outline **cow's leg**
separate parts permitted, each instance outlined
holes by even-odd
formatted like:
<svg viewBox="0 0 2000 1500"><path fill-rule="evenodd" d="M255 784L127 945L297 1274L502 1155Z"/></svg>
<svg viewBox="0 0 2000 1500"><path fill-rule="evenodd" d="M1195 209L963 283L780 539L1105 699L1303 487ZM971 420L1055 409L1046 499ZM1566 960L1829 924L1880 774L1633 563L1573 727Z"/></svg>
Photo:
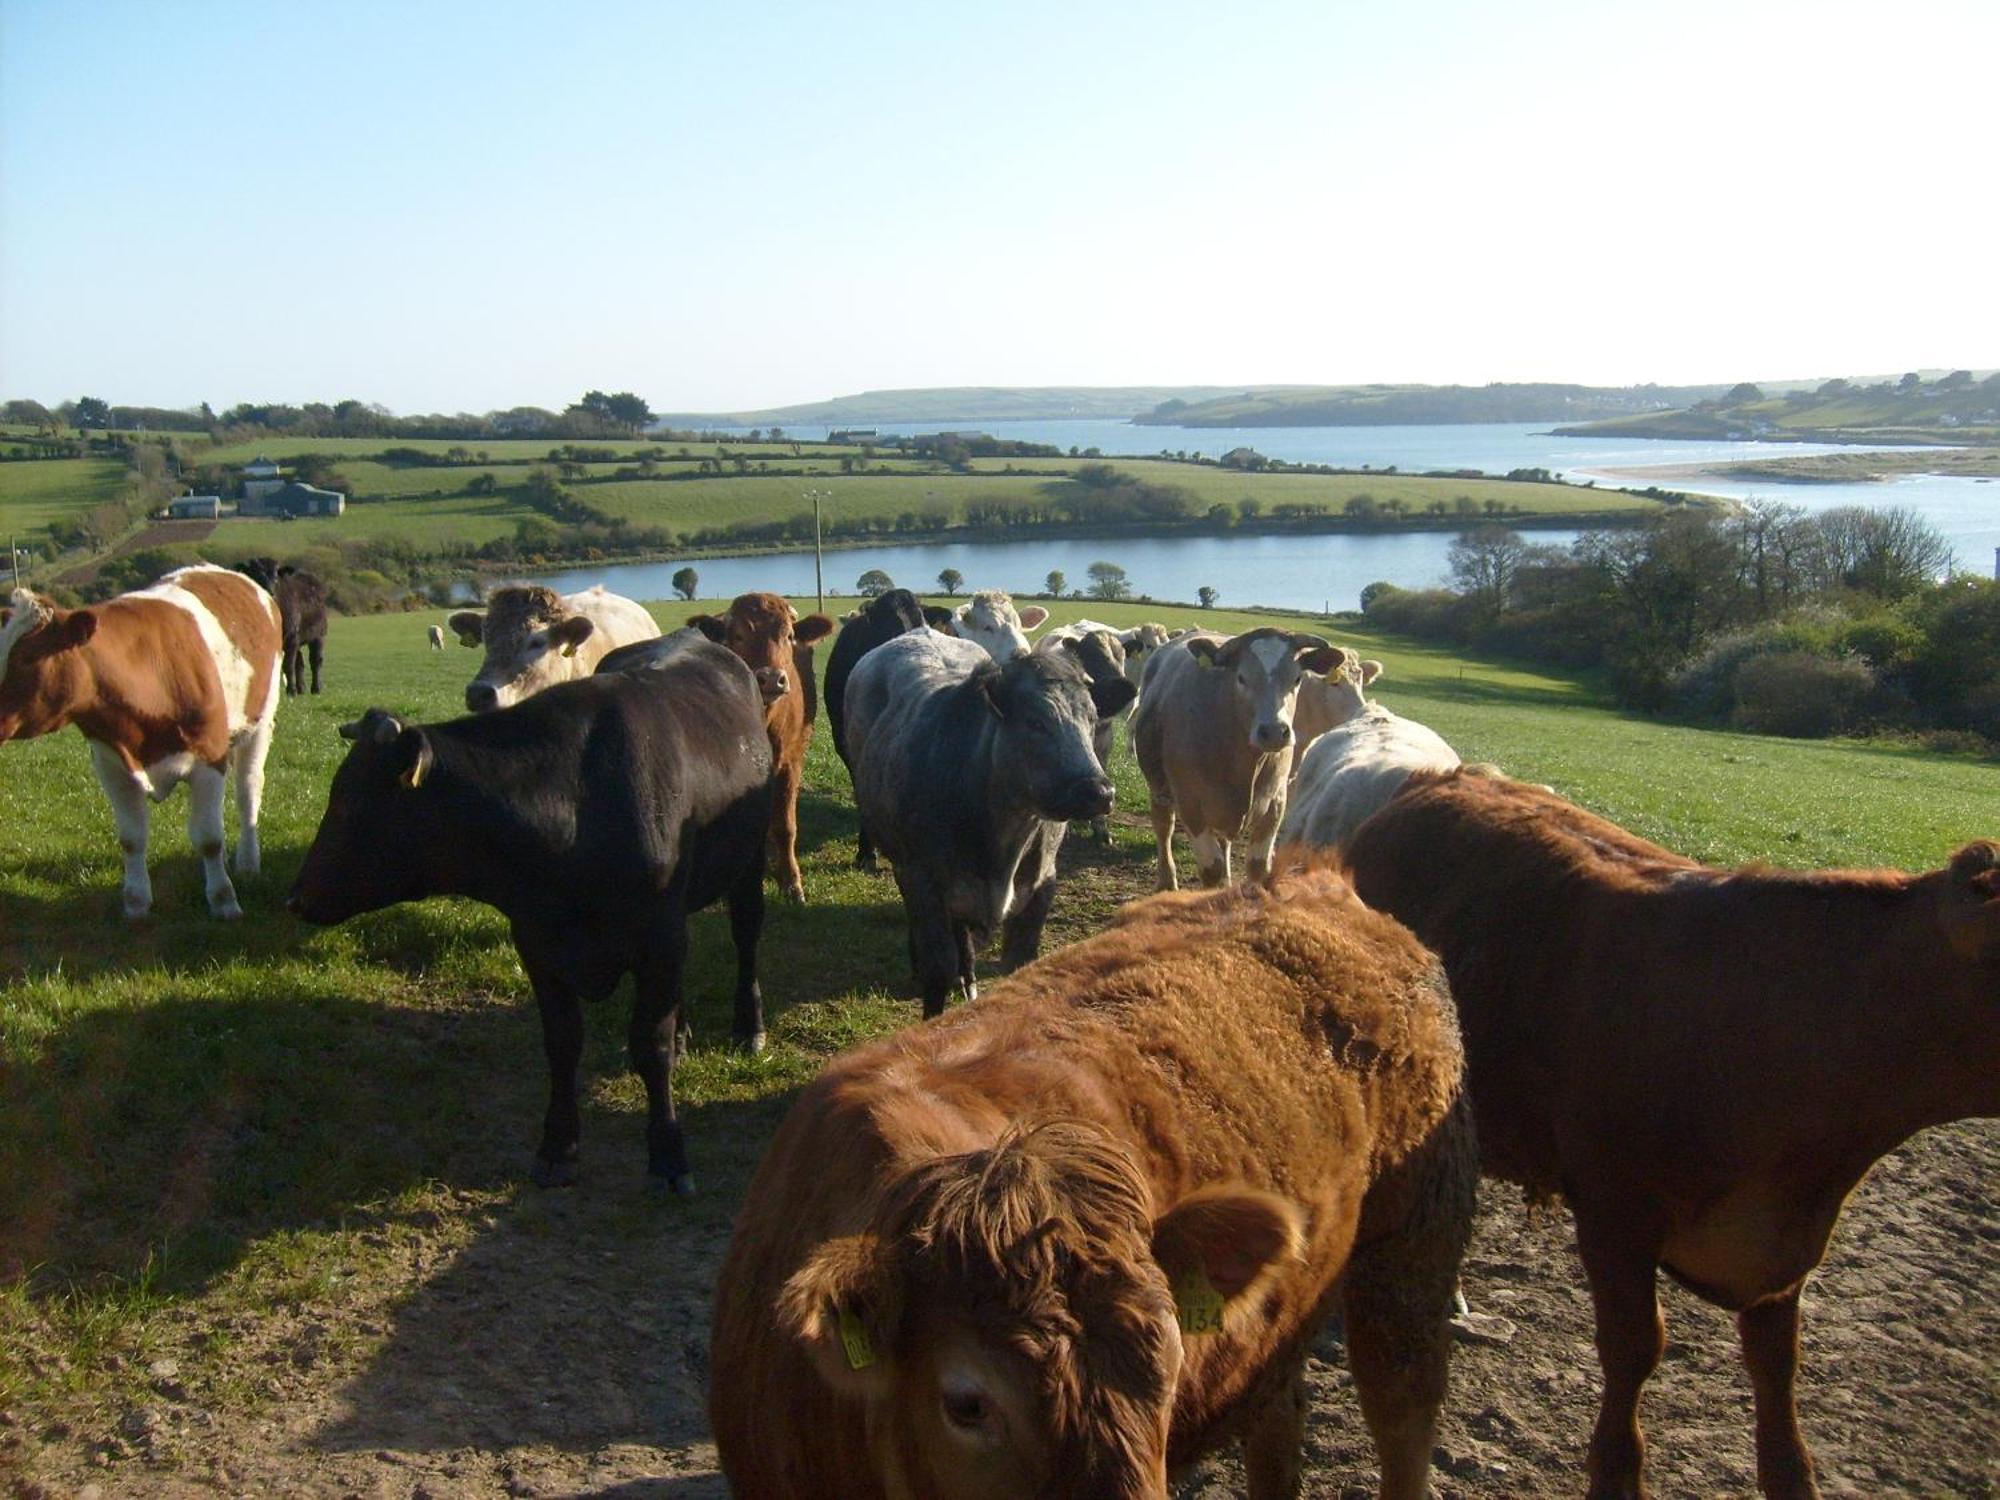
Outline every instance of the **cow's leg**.
<svg viewBox="0 0 2000 1500"><path fill-rule="evenodd" d="M1261 814L1252 819L1245 835L1249 879L1260 884L1269 884L1276 840L1286 806L1286 798L1279 794Z"/></svg>
<svg viewBox="0 0 2000 1500"><path fill-rule="evenodd" d="M281 664L281 671L286 695L293 696L301 694L304 688L303 663L301 647L296 638L284 641Z"/></svg>
<svg viewBox="0 0 2000 1500"><path fill-rule="evenodd" d="M671 1038L666 1034L683 1008L682 981L687 945L686 916L676 908L664 917L636 971L634 1003L628 1035L628 1052L631 1065L646 1089L648 1174L666 1183L676 1194L687 1195L694 1191L683 1134L675 1113L671 1085ZM735 904L731 905L733 928Z"/></svg>
<svg viewBox="0 0 2000 1500"><path fill-rule="evenodd" d="M903 866L895 866L896 879L905 904L911 964L926 1020L942 1013L949 993L958 981L959 953L957 939L941 893L935 892L922 872L906 876Z"/></svg>
<svg viewBox="0 0 2000 1500"><path fill-rule="evenodd" d="M275 728L276 714L272 714L250 727L232 750L231 761L239 820L239 837L232 862L237 875L250 875L258 872L262 862L259 828L266 764Z"/></svg>
<svg viewBox="0 0 2000 1500"><path fill-rule="evenodd" d="M132 771L127 768L120 757L105 745L91 741L92 764L111 808L123 859L122 906L127 918L141 918L150 911L152 896L147 860L149 809L147 795Z"/></svg>
<svg viewBox="0 0 2000 1500"><path fill-rule="evenodd" d="M187 776L190 795L188 826L190 840L203 871L206 900L212 914L220 919L236 919L243 914L224 859L226 783L225 766L195 765Z"/></svg>
<svg viewBox="0 0 2000 1500"><path fill-rule="evenodd" d="M961 923L954 926L954 937L956 945L959 983L964 999L969 1002L978 998L976 978L976 947L971 929L968 925Z"/></svg>
<svg viewBox="0 0 2000 1500"><path fill-rule="evenodd" d="M1798 1421L1794 1395L1802 1286L1796 1286L1783 1295L1744 1309L1738 1316L1739 1337L1754 1392L1758 1483L1763 1494L1776 1500L1811 1500L1819 1494L1812 1463Z"/></svg>
<svg viewBox="0 0 2000 1500"><path fill-rule="evenodd" d="M802 905L805 900L804 886L796 852L797 826L797 806L801 774L799 765L779 768L773 775L773 799L768 842L769 860L783 894L791 901Z"/></svg>
<svg viewBox="0 0 2000 1500"><path fill-rule="evenodd" d="M1640 1393L1664 1352L1664 1324L1657 1297L1657 1252L1615 1223L1598 1223L1598 1215L1573 1203L1580 1251L1594 1303L1596 1343L1605 1384L1587 1458L1589 1500L1642 1500L1646 1493L1643 1480L1644 1441L1638 1418Z"/></svg>
<svg viewBox="0 0 2000 1500"><path fill-rule="evenodd" d="M730 926L737 957L737 968L732 1035L737 1046L751 1053L763 1052L766 1042L761 994L757 971L757 953L765 911L762 870L755 870L740 882L728 897Z"/></svg>
<svg viewBox="0 0 2000 1500"><path fill-rule="evenodd" d="M530 956L525 948L520 953L537 999L550 1078L550 1094L542 1139L531 1170L531 1179L540 1187L569 1186L577 1180L580 1130L578 1074L583 1046L583 1017L579 994L553 967Z"/></svg>
<svg viewBox="0 0 2000 1500"><path fill-rule="evenodd" d="M857 834L857 850L854 862L855 868L867 872L874 873L878 867L876 850L864 825Z"/></svg>
<svg viewBox="0 0 2000 1500"><path fill-rule="evenodd" d="M1294 1500L1300 1489L1307 1402L1303 1379L1304 1362L1302 1355L1255 1418L1243 1437L1243 1457L1246 1473L1246 1493L1250 1500Z"/></svg>
<svg viewBox="0 0 2000 1500"><path fill-rule="evenodd" d="M321 680L324 642L322 638L315 638L306 643L311 673L311 694L316 695L321 694L323 684Z"/></svg>
<svg viewBox="0 0 2000 1500"><path fill-rule="evenodd" d="M1156 846L1156 891L1176 890L1178 885L1172 847L1176 818L1173 804L1162 802L1157 796L1152 799L1150 811Z"/></svg>
<svg viewBox="0 0 2000 1500"><path fill-rule="evenodd" d="M1016 903L1003 921L1001 959L1003 969L1009 972L1033 961L1038 955L1042 932L1054 900L1057 882L1054 873L1050 872Z"/></svg>
<svg viewBox="0 0 2000 1500"><path fill-rule="evenodd" d="M1192 839L1200 880L1205 887L1214 888L1228 885L1230 881L1230 855L1228 839L1210 832L1194 834Z"/></svg>

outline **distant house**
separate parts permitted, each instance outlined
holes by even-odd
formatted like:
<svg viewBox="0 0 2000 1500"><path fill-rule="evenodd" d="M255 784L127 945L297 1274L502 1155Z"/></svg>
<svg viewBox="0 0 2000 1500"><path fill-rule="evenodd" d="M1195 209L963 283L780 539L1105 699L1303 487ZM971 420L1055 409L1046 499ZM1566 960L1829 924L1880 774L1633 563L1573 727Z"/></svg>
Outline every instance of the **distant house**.
<svg viewBox="0 0 2000 1500"><path fill-rule="evenodd" d="M259 457L243 467L242 496L238 514L251 516L267 514L263 502L267 497L283 487L286 482L278 465L264 456Z"/></svg>
<svg viewBox="0 0 2000 1500"><path fill-rule="evenodd" d="M296 480L284 482L276 489L260 496L253 511L248 496L239 508L239 514L295 517L312 516L341 516L344 512L347 497L337 491L323 489Z"/></svg>
<svg viewBox="0 0 2000 1500"><path fill-rule="evenodd" d="M170 520L219 520L221 515L221 498L216 495L200 495L189 494L169 500L166 514Z"/></svg>

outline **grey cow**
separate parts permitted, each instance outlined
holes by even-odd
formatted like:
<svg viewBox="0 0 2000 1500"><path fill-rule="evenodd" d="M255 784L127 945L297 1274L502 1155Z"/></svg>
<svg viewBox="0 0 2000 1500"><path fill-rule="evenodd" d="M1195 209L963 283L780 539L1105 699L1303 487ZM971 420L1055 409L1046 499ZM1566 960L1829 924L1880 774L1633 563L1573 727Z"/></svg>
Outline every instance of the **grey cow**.
<svg viewBox="0 0 2000 1500"><path fill-rule="evenodd" d="M941 1013L951 988L975 995L974 957L997 927L1002 931L1002 963L1009 969L1034 958L1055 891L1057 854L1069 821L1108 813L1115 793L1091 745L1097 721L1131 699L1129 682L1093 683L1070 651L1019 655L1000 665L977 645L923 627L876 646L857 664L847 686L845 735L851 756L857 806L864 833L892 863L908 921L912 963L926 1018Z"/></svg>
<svg viewBox="0 0 2000 1500"><path fill-rule="evenodd" d="M1321 674L1346 675L1350 654L1319 637L1267 627L1229 638L1203 633L1189 635L1160 649L1149 663L1131 731L1135 754L1149 787L1157 851L1156 886L1163 890L1177 888L1171 842L1177 820L1191 836L1203 884L1216 887L1230 881L1230 840L1247 842L1251 878L1268 879L1276 836L1285 812L1302 682Z"/></svg>

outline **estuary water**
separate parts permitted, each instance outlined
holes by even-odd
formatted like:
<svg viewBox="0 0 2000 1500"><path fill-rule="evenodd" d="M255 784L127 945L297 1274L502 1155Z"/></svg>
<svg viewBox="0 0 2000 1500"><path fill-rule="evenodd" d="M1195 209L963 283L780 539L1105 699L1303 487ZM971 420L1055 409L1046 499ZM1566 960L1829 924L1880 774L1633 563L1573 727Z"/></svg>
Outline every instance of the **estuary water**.
<svg viewBox="0 0 2000 1500"><path fill-rule="evenodd" d="M1874 484L1793 484L1647 475L1645 469L1841 451L1841 445L1555 437L1541 424L1216 429L1144 426L1123 422L1054 420L879 426L884 435L958 426L1001 437L1123 457L1182 452L1215 456L1242 445L1286 461L1421 471L1472 469L1494 474L1534 467L1606 487L1642 488L1650 484L1741 499L1768 497L1816 510L1842 505L1905 505L1920 512L1953 543L1961 567L1985 572L2000 547L2000 482L1916 474ZM1062 570L1072 589L1084 587L1089 563L1104 559L1125 568L1134 595L1188 603L1202 586L1214 587L1224 605L1264 604L1306 611L1356 609L1361 588L1379 579L1407 587L1431 587L1445 580L1451 532L1021 540L877 546L826 553L824 574L827 595L852 596L860 573L879 568L903 586L934 593L940 570L953 567L973 587L1040 593L1050 570ZM758 589L806 595L815 591L812 555L792 553L694 560L703 597L723 597ZM599 583L636 599L671 598L670 578L680 563L603 565L545 576L541 581L566 592ZM1538 528L1527 534L1534 541L1567 546L1576 531ZM786 427L790 437L824 439L829 428Z"/></svg>

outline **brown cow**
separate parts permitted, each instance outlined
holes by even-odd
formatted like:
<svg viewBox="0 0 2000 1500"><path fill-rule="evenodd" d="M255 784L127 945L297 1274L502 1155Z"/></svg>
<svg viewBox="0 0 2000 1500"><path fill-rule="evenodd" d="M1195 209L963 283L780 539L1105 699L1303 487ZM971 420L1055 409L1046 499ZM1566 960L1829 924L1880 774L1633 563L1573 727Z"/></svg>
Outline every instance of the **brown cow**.
<svg viewBox="0 0 2000 1500"><path fill-rule="evenodd" d="M843 1055L808 1087L775 1136L749 1191L717 1289L710 1412L724 1469L737 1500L1038 1497L1042 1500L1165 1500L1168 1473L1232 1438L1243 1438L1252 1500L1297 1493L1304 1414L1300 1368L1321 1321L1339 1307L1356 1384L1381 1460L1384 1496L1422 1496L1446 1373L1449 1300L1471 1215L1476 1165L1453 1010L1436 962L1400 925L1363 907L1333 872L1316 869L1263 888L1162 895L1128 905L1108 930L1018 971L976 1004Z"/></svg>
<svg viewBox="0 0 2000 1500"><path fill-rule="evenodd" d="M1822 1258L1842 1203L1875 1161L1923 1126L2000 1112L2000 843L1976 842L1932 872L1713 870L1647 842L1538 788L1485 774L1421 771L1355 835L1347 856L1361 897L1404 920L1443 955L1463 1022L1486 1171L1569 1200L1594 1301L1605 1388L1589 1455L1591 1496L1643 1495L1638 1395L1664 1349L1655 1268L1736 1315L1754 1392L1759 1486L1770 1496L1818 1494L1793 1404L1801 1289Z"/></svg>
<svg viewBox="0 0 2000 1500"><path fill-rule="evenodd" d="M779 690L767 706L767 724L773 760L773 801L770 830L770 866L787 898L803 904L806 897L796 852L798 796L803 774L803 764L816 716L817 700L812 644L835 630L834 622L822 613L799 618L789 601L771 592L738 595L724 616L696 615L687 622L743 659L761 679Z"/></svg>
<svg viewBox="0 0 2000 1500"><path fill-rule="evenodd" d="M266 591L239 572L199 565L169 573L153 586L86 609L64 610L25 590L15 590L0 633L0 742L36 737L75 724L90 743L94 768L111 805L123 856L123 908L128 917L144 917L153 901L146 856L150 799L159 802L184 780L190 787L189 835L202 866L207 903L216 917L237 918L242 911L223 859L225 790L233 770L240 825L234 863L238 874L256 873L260 864L258 824L266 759L276 715L282 638L277 605Z"/></svg>

